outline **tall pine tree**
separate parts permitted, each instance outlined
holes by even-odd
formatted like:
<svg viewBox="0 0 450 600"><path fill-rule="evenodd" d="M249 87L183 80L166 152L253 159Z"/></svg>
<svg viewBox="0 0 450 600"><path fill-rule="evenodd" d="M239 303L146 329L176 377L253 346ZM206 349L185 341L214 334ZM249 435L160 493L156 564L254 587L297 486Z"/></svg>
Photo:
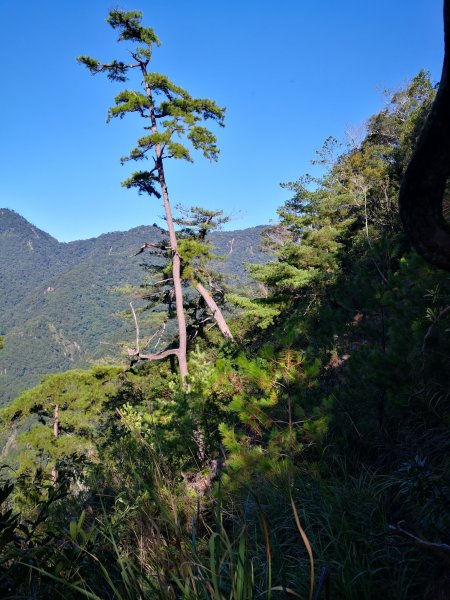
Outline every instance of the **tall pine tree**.
<svg viewBox="0 0 450 600"><path fill-rule="evenodd" d="M172 262L172 274L178 326L178 346L156 354L142 355L138 357L153 360L176 354L182 379L188 375L187 359L187 338L181 275L181 261L171 208L165 173L165 160L171 158L193 161L187 145L180 142L181 138L188 141L195 150L200 150L207 159L217 160L219 152L214 134L200 122L212 120L223 126L225 110L211 100L193 98L187 91L171 82L167 76L149 70L154 45L159 46L160 42L152 28L141 26L142 13L138 11L124 11L117 9L110 11L107 21L113 29L119 30L118 41L130 42L132 46L130 52L133 62L128 63L116 60L106 64L87 56L79 56L78 61L86 66L92 74L105 73L111 81L125 82L131 72L137 73L140 79L141 90L124 90L115 97L115 105L109 110L108 119L121 118L130 113L135 113L144 119L145 135L137 140L137 146L121 159L123 163L151 158L154 164L150 169L134 171L121 185L158 198L162 196L169 236Z"/></svg>

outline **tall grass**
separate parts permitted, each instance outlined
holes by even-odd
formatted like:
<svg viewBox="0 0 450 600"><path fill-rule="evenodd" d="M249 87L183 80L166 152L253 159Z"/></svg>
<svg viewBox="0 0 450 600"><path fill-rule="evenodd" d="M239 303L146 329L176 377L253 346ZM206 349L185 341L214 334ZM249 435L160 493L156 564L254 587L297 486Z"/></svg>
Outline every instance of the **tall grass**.
<svg viewBox="0 0 450 600"><path fill-rule="evenodd" d="M171 494L161 493L156 502L159 514L164 516L159 520L148 511L136 510L134 515L129 514L129 531L118 540L117 531L118 521L112 519L104 507L102 516L89 530L84 528L84 516L72 522L66 534L66 543L76 546L89 560L89 570L77 569L64 577L38 569L41 575L49 578L66 590L66 598L84 597L93 600L182 599L203 600L246 600L290 596L302 599L312 598L313 579L310 583L310 595L305 596L282 582L272 585L272 559L270 526L263 512L258 511L258 524L248 523L225 509L221 489L218 484L214 514L202 514L200 500L189 532L180 518L177 491L174 487ZM298 542L305 544L312 559L312 551L294 504L291 519L299 527ZM95 548L107 548L105 555L110 558L107 562ZM305 579L313 568L305 570ZM159 491L165 487L161 481Z"/></svg>

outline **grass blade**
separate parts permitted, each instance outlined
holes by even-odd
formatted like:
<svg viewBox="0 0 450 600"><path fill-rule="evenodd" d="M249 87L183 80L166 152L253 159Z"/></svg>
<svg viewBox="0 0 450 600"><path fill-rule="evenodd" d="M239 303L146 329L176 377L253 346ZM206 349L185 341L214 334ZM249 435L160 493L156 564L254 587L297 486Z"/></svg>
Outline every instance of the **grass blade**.
<svg viewBox="0 0 450 600"><path fill-rule="evenodd" d="M308 538L304 530L301 525L298 513L291 493L290 495L291 505L293 510L294 516L296 523L298 529L309 556L310 564L310 583L309 600L313 600L314 584L314 560L311 546Z"/></svg>

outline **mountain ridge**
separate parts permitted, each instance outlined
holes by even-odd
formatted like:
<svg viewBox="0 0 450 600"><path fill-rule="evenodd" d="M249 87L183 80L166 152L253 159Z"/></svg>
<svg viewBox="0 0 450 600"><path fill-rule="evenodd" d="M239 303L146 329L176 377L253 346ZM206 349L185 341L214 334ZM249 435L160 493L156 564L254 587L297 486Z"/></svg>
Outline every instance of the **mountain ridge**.
<svg viewBox="0 0 450 600"><path fill-rule="evenodd" d="M159 226L138 226L125 231L108 232L92 238L62 242L36 227L15 211L1 208L0 213L0 334L5 336L4 348L0 353L0 404L8 401L20 391L34 385L42 375L72 368L84 368L96 360L120 360L119 342L133 338L132 324L117 316L127 310L129 300L123 295L113 293L114 289L143 284L144 276L142 256L135 257L136 252L144 242L157 242L167 236ZM240 230L214 232L210 238L217 254L227 258L216 266L227 275L245 279L244 262L263 262L268 259L258 246L263 226Z"/></svg>

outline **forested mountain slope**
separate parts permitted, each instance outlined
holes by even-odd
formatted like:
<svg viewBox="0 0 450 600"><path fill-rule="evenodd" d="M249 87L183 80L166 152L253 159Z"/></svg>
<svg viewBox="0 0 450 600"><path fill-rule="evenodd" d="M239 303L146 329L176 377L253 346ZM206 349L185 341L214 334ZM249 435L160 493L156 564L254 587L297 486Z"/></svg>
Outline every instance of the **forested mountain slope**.
<svg viewBox="0 0 450 600"><path fill-rule="evenodd" d="M229 324L234 338L217 334L211 319L189 336L186 377L170 352L153 351L143 357L144 322L163 315L138 310L142 336L133 342L133 321L123 322L117 313L127 308L128 296L111 293L115 288L141 282L150 273L139 266L152 258L150 252L135 254L143 242L160 241L162 233L150 227L61 246L42 234L42 256L32 257L31 268L45 263L46 244L54 248L55 262L47 275L34 272L33 295L17 284L14 309L8 304L5 354L16 374L35 378L48 349L55 364L80 365L105 351L114 361L115 341L127 341L138 368L104 363L51 375L0 410L0 444L6 482L0 485L0 497L6 498L1 520L0 596L48 598L234 599L281 598L281 594L319 600L435 600L448 598L450 459L450 280L447 271L434 268L414 251L399 219L398 191L435 97L435 87L423 70L405 87L393 94L383 109L367 121L362 140L342 144L330 137L316 156L319 175L304 175L284 185L292 195L278 211L279 221L263 233L264 246L273 254L263 265L246 231L216 236L219 253L228 254L228 268L236 257L252 262L253 296L239 290L224 297L242 308ZM193 323L191 298L197 257L210 256L198 234L182 240L177 260L183 258L185 335ZM27 256L32 230L19 217L17 228L29 228L14 239L13 215L8 213L9 280L14 276L14 257ZM152 30L138 28L139 13L111 12L112 23L135 23L138 32L153 40ZM165 304L175 303L170 282ZM163 282L175 280L166 264ZM163 249L175 263L174 245Z"/></svg>
<svg viewBox="0 0 450 600"><path fill-rule="evenodd" d="M134 334L132 322L125 320L118 314L129 309L129 295L116 293L116 289L140 285L147 276L142 266L152 260L150 254L134 256L144 242L156 243L164 239L164 231L156 226L134 228L128 231L108 233L92 239L61 243L32 225L17 213L7 209L0 209L0 334L5 335L5 347L0 356L0 397L2 404L18 392L36 383L40 375L86 365L99 358L117 360L121 352L118 342L132 339ZM258 247L261 228L252 228L238 231L213 233L211 239L217 254L226 258L216 266L228 275L244 277L244 262L264 262L265 256Z"/></svg>

